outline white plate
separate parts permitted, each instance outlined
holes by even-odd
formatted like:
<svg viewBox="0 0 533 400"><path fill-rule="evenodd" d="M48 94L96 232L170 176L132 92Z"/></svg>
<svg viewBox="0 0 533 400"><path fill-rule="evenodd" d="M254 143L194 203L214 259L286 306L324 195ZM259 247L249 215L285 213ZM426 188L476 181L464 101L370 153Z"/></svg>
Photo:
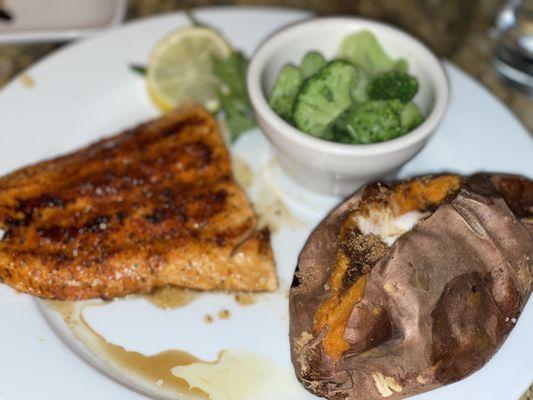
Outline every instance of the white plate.
<svg viewBox="0 0 533 400"><path fill-rule="evenodd" d="M272 360L277 366L279 387L246 395L245 399L301 400L314 398L295 383L289 359L287 293L298 253L310 231L339 199L312 194L299 187L284 176L274 161L271 147L257 130L242 138L231 151L254 169L254 183L248 190L253 200L264 199L265 189L282 197L300 224L293 221L282 226L272 237L281 285L277 294L263 295L255 305L244 307L236 304L231 295L205 294L186 307L164 312L141 299L119 300L105 306L86 308L84 315L92 327L112 343L147 354L154 354L167 349L186 350L206 360L215 360L218 352L225 349L244 349ZM29 88L24 80L16 80L0 93L0 174L39 159L69 150L157 115L146 93L143 79L128 70L129 62L144 62L156 41L172 29L188 23L182 15L175 14L138 21L96 38L73 45L56 53L27 72L36 83ZM5 400L37 398L51 399L141 399L146 397L125 387L138 384L108 366L76 340L58 315L39 301L0 285L0 398ZM438 132L425 149L400 172L400 176L446 170L468 173L481 170L516 172L531 176L533 172L533 142L527 131L508 110L479 85L456 68L448 64L453 94L449 110ZM533 307L530 301L512 333L501 349L485 367L465 380L419 396L418 400L469 399L518 399L533 379L531 335L533 328ZM200 20L222 30L235 45L250 54L263 38L277 28L307 15L296 11L259 8L217 8L199 11L197 15ZM233 317L206 325L203 320L205 313L215 315L223 308L230 310ZM137 390L153 393L157 387L152 383ZM249 380L253 372L249 371L240 381Z"/></svg>
<svg viewBox="0 0 533 400"><path fill-rule="evenodd" d="M68 40L96 33L102 30L119 24L123 19L126 7L126 0L3 0L3 8L11 17L10 21L0 19L0 42L26 42L45 41Z"/></svg>

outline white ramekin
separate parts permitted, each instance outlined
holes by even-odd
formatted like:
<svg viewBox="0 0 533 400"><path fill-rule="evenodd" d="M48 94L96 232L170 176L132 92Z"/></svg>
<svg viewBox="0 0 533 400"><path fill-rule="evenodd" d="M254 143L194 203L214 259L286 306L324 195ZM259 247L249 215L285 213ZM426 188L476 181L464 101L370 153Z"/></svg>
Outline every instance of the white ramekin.
<svg viewBox="0 0 533 400"><path fill-rule="evenodd" d="M424 146L435 130L446 110L449 97L449 84L443 67L435 55L419 41L406 33L385 24L353 17L328 17L314 19L291 25L275 33L262 43L253 56L248 70L247 85L258 124L269 140L279 153L279 160L285 171L295 180L307 187L320 192L341 195L348 194L362 184L393 172L415 156ZM283 120L268 105L267 96L272 89L279 70L287 63L299 64L302 58L308 51L319 50L328 60L336 57L340 42L348 35L366 28L375 34L386 51L394 58L404 57L409 63L409 72L419 79L419 91L414 100L421 108L426 118L420 126L403 136L386 142L364 145L341 144L318 139L300 131Z"/></svg>

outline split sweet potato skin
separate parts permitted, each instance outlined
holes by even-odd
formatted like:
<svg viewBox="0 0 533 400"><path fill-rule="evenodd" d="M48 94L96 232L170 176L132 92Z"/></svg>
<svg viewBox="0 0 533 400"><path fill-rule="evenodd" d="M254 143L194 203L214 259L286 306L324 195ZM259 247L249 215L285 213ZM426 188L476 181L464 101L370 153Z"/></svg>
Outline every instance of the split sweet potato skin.
<svg viewBox="0 0 533 400"><path fill-rule="evenodd" d="M516 322L531 293L533 278L533 182L523 177L504 175L476 175L461 180L461 188L435 209L428 217L398 239L367 275L364 296L352 309L342 335L348 346L339 358L325 351L324 339L328 333L328 324L317 330L316 314L331 295L331 274L336 262L340 230L349 213L358 206L368 190L362 189L331 213L310 236L299 257L297 270L290 294L290 334L292 357L297 377L307 389L318 395L332 399L400 399L462 379L482 367L500 347Z"/></svg>

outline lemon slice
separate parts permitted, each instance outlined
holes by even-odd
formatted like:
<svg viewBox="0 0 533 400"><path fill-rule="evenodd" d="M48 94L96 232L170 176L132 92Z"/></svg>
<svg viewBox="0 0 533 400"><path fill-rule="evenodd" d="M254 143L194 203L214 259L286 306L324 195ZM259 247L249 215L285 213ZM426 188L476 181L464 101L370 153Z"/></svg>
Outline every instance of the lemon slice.
<svg viewBox="0 0 533 400"><path fill-rule="evenodd" d="M229 56L232 51L231 47L221 36L211 29L200 27L188 27L177 30L165 37L157 44L152 53L149 60L147 75L148 92L157 107L164 111L169 111L187 100L203 104L209 111L216 111L219 107L216 90L219 83L217 78L212 71L212 63L213 57L223 58Z"/></svg>

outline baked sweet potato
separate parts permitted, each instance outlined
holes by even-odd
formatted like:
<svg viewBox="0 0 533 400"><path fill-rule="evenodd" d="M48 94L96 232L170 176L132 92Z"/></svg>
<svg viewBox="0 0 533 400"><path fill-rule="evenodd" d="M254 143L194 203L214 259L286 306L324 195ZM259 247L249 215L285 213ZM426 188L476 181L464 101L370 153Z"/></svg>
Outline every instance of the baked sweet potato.
<svg viewBox="0 0 533 400"><path fill-rule="evenodd" d="M301 253L290 294L290 335L292 360L298 379L311 392L329 399L401 399L462 379L482 367L500 347L516 322L530 295L533 284L533 182L520 176L479 174L469 177L454 175L428 176L390 184L372 184L360 190L334 210L312 233Z"/></svg>

